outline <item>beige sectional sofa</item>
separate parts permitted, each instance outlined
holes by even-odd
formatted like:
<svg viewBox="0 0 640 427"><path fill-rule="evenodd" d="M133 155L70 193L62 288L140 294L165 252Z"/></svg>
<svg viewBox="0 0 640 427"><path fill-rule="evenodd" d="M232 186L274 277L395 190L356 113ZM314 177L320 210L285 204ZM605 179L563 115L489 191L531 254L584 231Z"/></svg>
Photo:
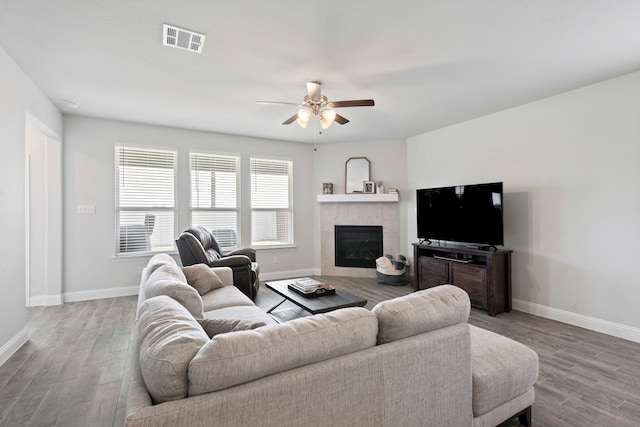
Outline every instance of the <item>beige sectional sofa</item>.
<svg viewBox="0 0 640 427"><path fill-rule="evenodd" d="M126 422L127 426L406 426L495 426L517 414L529 420L538 370L538 356L530 349L509 339L466 324L470 310L469 295L455 286L445 285L380 303L370 311L363 308L349 308L298 319L278 324L231 285L233 279L223 271L215 271L223 285L202 294L190 292L187 278L170 256L153 257L142 276L137 318L132 339L132 363Z"/></svg>

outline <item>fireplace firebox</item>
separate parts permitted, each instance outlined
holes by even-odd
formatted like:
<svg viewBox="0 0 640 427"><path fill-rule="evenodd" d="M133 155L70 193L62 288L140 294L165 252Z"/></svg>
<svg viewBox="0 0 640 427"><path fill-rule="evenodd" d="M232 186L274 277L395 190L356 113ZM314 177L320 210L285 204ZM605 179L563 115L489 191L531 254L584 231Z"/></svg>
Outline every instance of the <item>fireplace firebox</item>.
<svg viewBox="0 0 640 427"><path fill-rule="evenodd" d="M334 225L335 239L335 265L345 267L376 268L375 262L377 258L381 257L383 252L383 226L363 226L341 225Z"/></svg>

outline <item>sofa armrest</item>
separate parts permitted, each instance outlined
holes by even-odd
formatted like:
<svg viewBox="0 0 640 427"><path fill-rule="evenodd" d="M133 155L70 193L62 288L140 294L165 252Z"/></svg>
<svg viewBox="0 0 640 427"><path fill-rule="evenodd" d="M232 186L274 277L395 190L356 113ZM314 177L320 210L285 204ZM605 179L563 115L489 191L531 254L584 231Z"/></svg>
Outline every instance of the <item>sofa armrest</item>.
<svg viewBox="0 0 640 427"><path fill-rule="evenodd" d="M233 270L229 267L213 267L212 269L213 271L220 279L225 286L233 286L234 282L233 281Z"/></svg>
<svg viewBox="0 0 640 427"><path fill-rule="evenodd" d="M252 262L246 255L235 255L234 256L224 257L209 263L210 267L218 267L223 266L230 267L233 271L233 284L252 300L255 299L254 283L255 279L255 274L252 268Z"/></svg>
<svg viewBox="0 0 640 427"><path fill-rule="evenodd" d="M130 361L129 382L126 409L127 419L131 415L135 414L143 408L152 407L152 399L147 389L143 379L139 364L139 350L137 326L133 326L130 341Z"/></svg>
<svg viewBox="0 0 640 427"><path fill-rule="evenodd" d="M377 304L372 310L379 320L377 343L381 344L405 338L460 323L466 323L470 313L470 302L469 295L462 289L452 285L441 285Z"/></svg>

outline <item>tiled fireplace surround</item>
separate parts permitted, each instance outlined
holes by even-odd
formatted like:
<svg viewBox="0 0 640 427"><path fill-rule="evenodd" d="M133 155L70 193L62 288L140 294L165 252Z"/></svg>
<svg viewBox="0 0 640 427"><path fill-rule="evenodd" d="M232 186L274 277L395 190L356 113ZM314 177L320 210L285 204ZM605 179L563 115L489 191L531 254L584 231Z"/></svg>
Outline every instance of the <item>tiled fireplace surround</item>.
<svg viewBox="0 0 640 427"><path fill-rule="evenodd" d="M395 256L399 253L399 208L398 203L378 202L346 202L337 202L321 203L320 219L321 229L321 274L331 276L361 277L376 278L376 268L368 268L340 267L335 266L335 254L334 225L374 225L383 227L383 254L391 254Z"/></svg>

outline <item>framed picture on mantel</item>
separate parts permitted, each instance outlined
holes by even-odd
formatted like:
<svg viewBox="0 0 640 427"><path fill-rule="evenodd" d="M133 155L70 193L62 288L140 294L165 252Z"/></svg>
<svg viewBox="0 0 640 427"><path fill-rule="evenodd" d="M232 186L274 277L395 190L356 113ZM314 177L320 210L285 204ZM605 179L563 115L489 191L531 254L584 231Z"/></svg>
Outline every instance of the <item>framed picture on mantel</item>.
<svg viewBox="0 0 640 427"><path fill-rule="evenodd" d="M368 194L374 194L375 192L376 187L374 181L364 181L363 184L363 193Z"/></svg>

